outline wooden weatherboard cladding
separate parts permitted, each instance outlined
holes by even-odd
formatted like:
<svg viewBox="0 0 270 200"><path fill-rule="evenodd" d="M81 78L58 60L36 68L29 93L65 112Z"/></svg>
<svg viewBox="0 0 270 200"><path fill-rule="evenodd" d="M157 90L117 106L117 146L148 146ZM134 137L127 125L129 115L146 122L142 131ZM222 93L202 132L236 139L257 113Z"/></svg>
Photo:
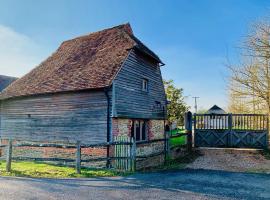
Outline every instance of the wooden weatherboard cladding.
<svg viewBox="0 0 270 200"><path fill-rule="evenodd" d="M87 92L61 93L50 95L44 95L16 98L2 101L1 106L1 131L0 136L3 138L12 138L35 141L53 141L74 142L78 140L82 141L84 143L98 143L107 141L107 99L104 91L89 91Z"/></svg>
<svg viewBox="0 0 270 200"><path fill-rule="evenodd" d="M55 53L28 74L14 82L0 94L1 106L0 120L1 124L0 137L4 139L28 140L33 141L73 142L80 141L89 144L103 143L112 140L112 118L140 119L164 119L166 111L166 97L162 80L160 68L163 64L156 54L149 49L134 36L129 23L66 41L59 47Z"/></svg>
<svg viewBox="0 0 270 200"><path fill-rule="evenodd" d="M114 93L113 102L113 116L116 117L131 118L154 119L164 119L164 115L163 107L165 107L166 97L163 84L162 79L160 68L156 62L151 62L143 57L139 54L132 49L118 74L115 79L113 83L113 95ZM142 91L142 80L147 80L148 87L148 91Z"/></svg>

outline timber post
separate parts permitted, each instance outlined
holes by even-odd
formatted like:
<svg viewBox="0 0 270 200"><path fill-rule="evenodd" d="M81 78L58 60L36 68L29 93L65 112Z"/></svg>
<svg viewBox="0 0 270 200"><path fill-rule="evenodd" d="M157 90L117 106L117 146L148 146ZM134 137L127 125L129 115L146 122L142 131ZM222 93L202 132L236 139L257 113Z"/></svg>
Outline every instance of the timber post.
<svg viewBox="0 0 270 200"><path fill-rule="evenodd" d="M6 158L6 171L9 172L11 171L12 154L12 141L10 138L8 142L7 150L6 155L7 153Z"/></svg>
<svg viewBox="0 0 270 200"><path fill-rule="evenodd" d="M233 140L232 135L233 137L232 133L232 129L233 123L232 125L233 122L232 117L232 113L229 113L228 116L228 129L230 133L228 137L228 142L229 146L232 146L233 141L231 140Z"/></svg>
<svg viewBox="0 0 270 200"><path fill-rule="evenodd" d="M168 158L170 158L170 140L169 142L170 138L170 134L169 136L170 132L169 131L165 131L165 164Z"/></svg>
<svg viewBox="0 0 270 200"><path fill-rule="evenodd" d="M77 141L77 145L75 146L77 146L76 155L76 173L79 174L81 173L81 142L79 141Z"/></svg>
<svg viewBox="0 0 270 200"><path fill-rule="evenodd" d="M188 152L192 151L192 114L189 110L189 112L185 113L185 127L187 135L187 150Z"/></svg>
<svg viewBox="0 0 270 200"><path fill-rule="evenodd" d="M268 149L269 151L270 147L270 143L269 132L269 114L266 114L268 115L264 115L266 116L266 122L267 124L266 128L267 130L266 139L267 137L266 141L267 145L266 143L266 149Z"/></svg>
<svg viewBox="0 0 270 200"><path fill-rule="evenodd" d="M130 159L131 165L130 169L132 172L136 171L136 142L134 138L132 136L131 140L131 144L130 155Z"/></svg>

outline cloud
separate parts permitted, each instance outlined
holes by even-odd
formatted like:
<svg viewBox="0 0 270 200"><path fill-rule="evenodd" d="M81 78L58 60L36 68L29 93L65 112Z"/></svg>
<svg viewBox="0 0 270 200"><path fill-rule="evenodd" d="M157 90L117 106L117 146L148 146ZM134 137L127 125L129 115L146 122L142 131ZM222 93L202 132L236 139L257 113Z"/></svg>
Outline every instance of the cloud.
<svg viewBox="0 0 270 200"><path fill-rule="evenodd" d="M0 75L7 75L11 76L20 77L28 72L38 64L40 63L42 57L41 54L41 48L29 37L23 34L17 32L10 28L6 26L0 25Z"/></svg>

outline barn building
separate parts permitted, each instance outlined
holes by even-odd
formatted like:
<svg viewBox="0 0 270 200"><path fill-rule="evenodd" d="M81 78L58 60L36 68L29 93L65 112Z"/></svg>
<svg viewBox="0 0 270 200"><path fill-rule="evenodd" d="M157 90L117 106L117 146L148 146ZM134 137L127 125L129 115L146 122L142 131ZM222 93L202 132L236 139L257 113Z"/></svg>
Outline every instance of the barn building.
<svg viewBox="0 0 270 200"><path fill-rule="evenodd" d="M205 127L212 129L224 128L228 128L228 119L226 115L227 114L223 109L216 105L214 105L205 113L209 115L208 116L204 118L205 122L204 121Z"/></svg>
<svg viewBox="0 0 270 200"><path fill-rule="evenodd" d="M160 67L164 65L158 56L135 37L129 24L124 24L63 42L53 54L30 72L21 78L17 80L3 91L0 96L1 102L1 139L14 139L34 141L73 142L80 141L86 144L93 144L112 141L117 136L135 137L136 142L160 138L164 137L164 121L166 117L166 97L162 80Z"/></svg>

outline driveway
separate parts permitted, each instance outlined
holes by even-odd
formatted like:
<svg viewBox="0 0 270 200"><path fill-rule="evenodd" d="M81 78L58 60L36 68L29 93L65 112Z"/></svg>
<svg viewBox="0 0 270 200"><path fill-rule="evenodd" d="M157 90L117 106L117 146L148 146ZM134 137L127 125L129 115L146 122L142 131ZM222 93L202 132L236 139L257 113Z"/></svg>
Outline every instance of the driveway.
<svg viewBox="0 0 270 200"><path fill-rule="evenodd" d="M258 150L244 149L235 149L203 148L197 149L200 155L194 162L188 164L186 167L190 169L196 169L215 170L219 170L237 172L259 172L270 173L270 160L265 157L262 153L263 152Z"/></svg>
<svg viewBox="0 0 270 200"><path fill-rule="evenodd" d="M270 199L270 175L264 174L241 173L218 171L186 169L174 172L160 173L141 174L125 177L103 178L81 179L63 179L59 180L53 179L38 179L18 178L0 177L0 200L6 200L23 199L32 200L36 199L43 200L59 200L63 199L68 200L75 200L79 199L83 200L96 199L94 200L107 199L113 200L120 199L208 199Z"/></svg>

